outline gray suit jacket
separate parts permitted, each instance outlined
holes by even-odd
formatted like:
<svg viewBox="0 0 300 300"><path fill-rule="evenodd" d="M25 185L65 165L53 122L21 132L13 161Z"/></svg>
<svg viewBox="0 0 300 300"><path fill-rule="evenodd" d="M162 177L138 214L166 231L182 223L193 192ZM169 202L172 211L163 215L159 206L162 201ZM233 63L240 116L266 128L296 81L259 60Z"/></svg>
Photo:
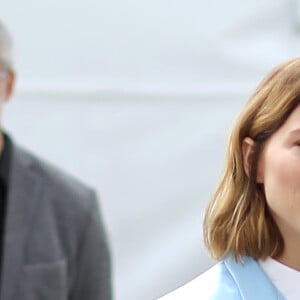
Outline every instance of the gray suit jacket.
<svg viewBox="0 0 300 300"><path fill-rule="evenodd" d="M111 299L111 285L110 258L105 231L99 215L96 196L93 190L85 186L69 176L33 156L18 146L13 145L6 218L5 222L4 247L1 284L1 300L102 300Z"/></svg>

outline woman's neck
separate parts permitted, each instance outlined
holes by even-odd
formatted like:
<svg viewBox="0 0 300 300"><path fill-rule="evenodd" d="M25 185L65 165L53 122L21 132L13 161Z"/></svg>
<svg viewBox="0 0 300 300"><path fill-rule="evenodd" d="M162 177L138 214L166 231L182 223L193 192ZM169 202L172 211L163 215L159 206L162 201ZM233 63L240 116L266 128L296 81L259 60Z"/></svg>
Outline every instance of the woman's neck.
<svg viewBox="0 0 300 300"><path fill-rule="evenodd" d="M273 257L274 259L287 266L298 271L300 271L300 254L299 256L300 250L300 238L295 232L287 234L287 232L286 231L283 235L284 243L284 249L282 254L277 257Z"/></svg>

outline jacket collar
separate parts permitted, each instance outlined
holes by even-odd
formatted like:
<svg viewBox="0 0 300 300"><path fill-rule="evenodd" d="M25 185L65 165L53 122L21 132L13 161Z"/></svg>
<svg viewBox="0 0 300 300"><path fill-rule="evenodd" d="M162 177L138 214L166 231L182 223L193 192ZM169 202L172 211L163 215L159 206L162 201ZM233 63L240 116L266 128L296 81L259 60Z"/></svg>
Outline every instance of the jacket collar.
<svg viewBox="0 0 300 300"><path fill-rule="evenodd" d="M252 299L261 300L271 299L278 300L284 300L284 298L281 294L272 283L268 277L259 265L255 260L249 257L243 257L241 262L237 262L233 256L228 256L224 261L225 265L235 281L237 285L244 300L254 300Z"/></svg>
<svg viewBox="0 0 300 300"><path fill-rule="evenodd" d="M25 152L13 144L12 149L11 166L9 182L7 209L5 222L4 247L2 270L1 295L0 298L3 300L12 300L20 282L23 268L25 247L32 224L34 211L41 194L41 176L35 169L30 156Z"/></svg>

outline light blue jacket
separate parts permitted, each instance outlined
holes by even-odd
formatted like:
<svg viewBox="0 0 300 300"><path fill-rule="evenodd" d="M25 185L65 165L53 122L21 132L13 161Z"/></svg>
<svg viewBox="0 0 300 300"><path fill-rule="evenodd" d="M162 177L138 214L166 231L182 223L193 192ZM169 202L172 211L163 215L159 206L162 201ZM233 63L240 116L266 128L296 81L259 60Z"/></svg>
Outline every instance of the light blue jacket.
<svg viewBox="0 0 300 300"><path fill-rule="evenodd" d="M243 300L283 300L285 299L272 283L258 263L258 262L249 257L244 257L242 263L237 263L233 257L230 256L218 263L207 271L187 284L162 298L160 300Z"/></svg>

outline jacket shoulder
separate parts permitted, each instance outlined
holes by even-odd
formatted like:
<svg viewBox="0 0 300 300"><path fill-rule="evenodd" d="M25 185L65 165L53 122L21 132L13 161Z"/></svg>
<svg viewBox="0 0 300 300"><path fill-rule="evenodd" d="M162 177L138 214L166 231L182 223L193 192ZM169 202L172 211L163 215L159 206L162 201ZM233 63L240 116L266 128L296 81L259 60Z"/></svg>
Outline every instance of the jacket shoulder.
<svg viewBox="0 0 300 300"><path fill-rule="evenodd" d="M100 240L104 248L106 241L106 234L103 226L103 222L98 200L95 191L70 175L37 156L18 146L14 146L11 164L12 164L11 175L12 181L18 171L29 178L31 184L39 186L37 197L37 201L31 198L24 198L29 202L36 204L35 225L31 232L31 245L41 244L41 237L52 236L55 240L53 243L60 249L65 257L73 257L79 248L84 236L87 236L87 230L91 230L96 237ZM33 257L37 255L30 255Z"/></svg>
<svg viewBox="0 0 300 300"><path fill-rule="evenodd" d="M38 176L43 187L44 194L49 200L54 201L57 206L72 206L75 210L77 206L82 211L89 211L94 204L96 198L94 189L83 183L73 176L64 171L60 168L43 159L19 146L13 145L13 156L12 160L20 167L27 168Z"/></svg>
<svg viewBox="0 0 300 300"><path fill-rule="evenodd" d="M208 270L188 283L165 296L159 300L181 300L185 299L194 300L198 299L209 300L238 300L242 299L238 288L235 281L232 277L225 265L224 262L219 262Z"/></svg>

